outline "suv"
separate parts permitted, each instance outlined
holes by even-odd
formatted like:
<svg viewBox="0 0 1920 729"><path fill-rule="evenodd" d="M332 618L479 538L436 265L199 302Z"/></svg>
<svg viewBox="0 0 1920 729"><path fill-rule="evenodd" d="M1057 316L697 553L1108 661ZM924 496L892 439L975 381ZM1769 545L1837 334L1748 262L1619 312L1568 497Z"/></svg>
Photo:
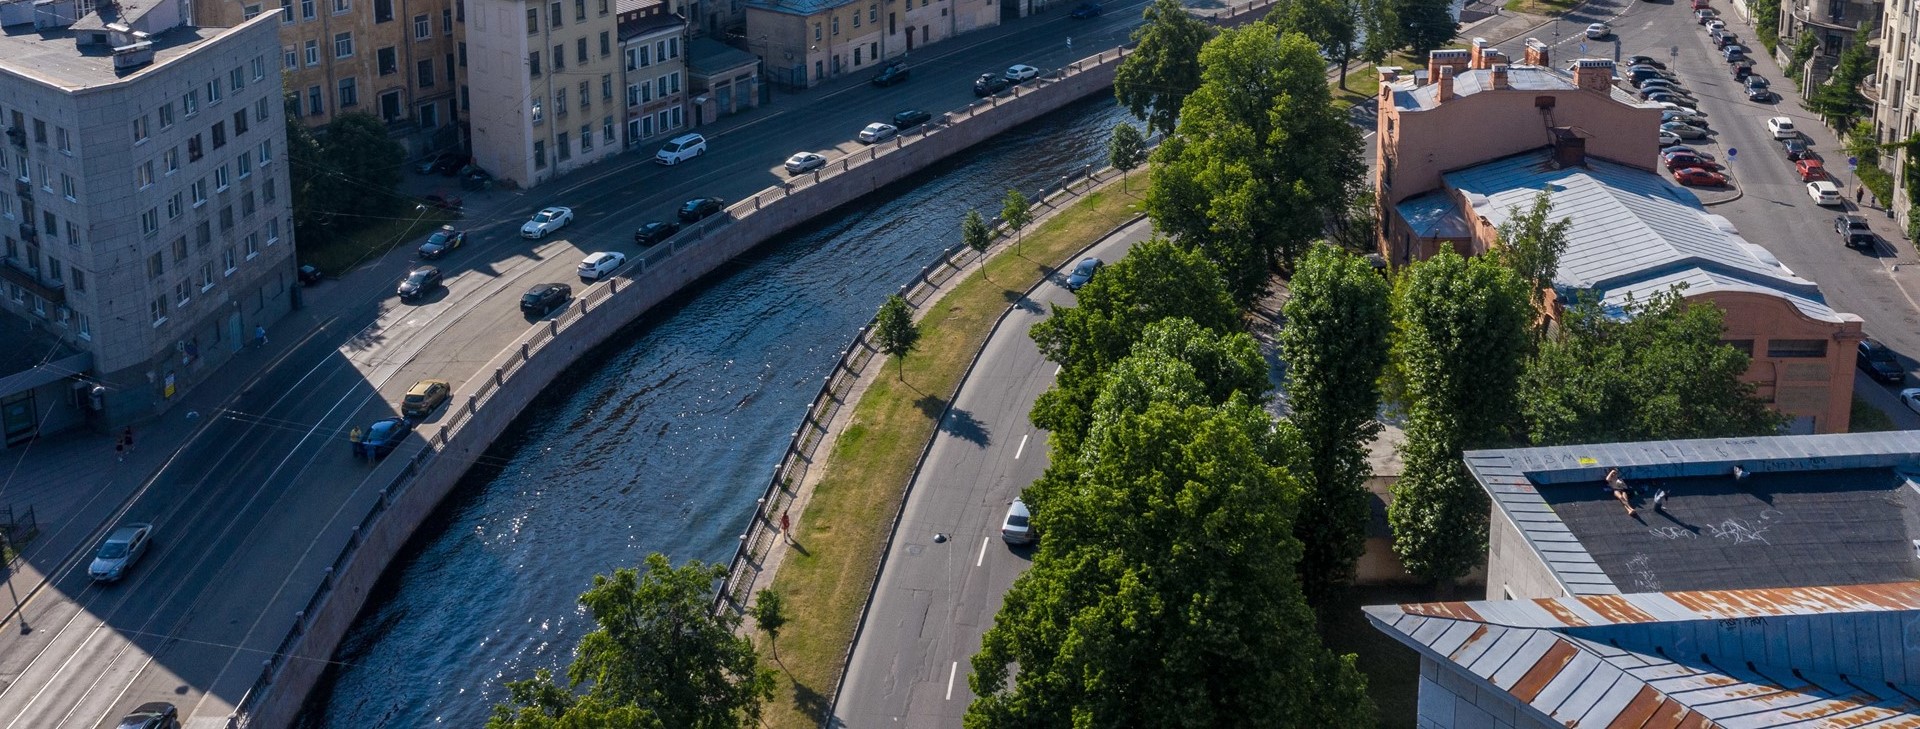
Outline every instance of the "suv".
<svg viewBox="0 0 1920 729"><path fill-rule="evenodd" d="M1905 378L1905 372L1897 357L1889 348L1873 339L1864 339L1858 343L1856 362L1858 368L1864 371L1874 380L1890 384L1901 384Z"/></svg>
<svg viewBox="0 0 1920 729"><path fill-rule="evenodd" d="M450 383L443 380L429 379L417 382L403 397L401 408L402 415L411 418L424 418L440 406L449 398L451 391Z"/></svg>
<svg viewBox="0 0 1920 729"><path fill-rule="evenodd" d="M983 97L992 95L1005 90L1011 86L1013 82L1008 79L1003 72L990 72L981 74L976 80L973 87L975 95Z"/></svg>
<svg viewBox="0 0 1920 729"><path fill-rule="evenodd" d="M910 76L910 69L904 60L897 59L887 63L871 78L871 83L876 86L884 87L907 81Z"/></svg>
<svg viewBox="0 0 1920 729"><path fill-rule="evenodd" d="M531 315L544 316L559 307L564 306L571 296L571 286L560 283L546 283L536 285L523 295L519 305L522 312Z"/></svg>
<svg viewBox="0 0 1920 729"><path fill-rule="evenodd" d="M930 113L922 110L912 109L896 113L892 119L892 125L898 130L903 132L906 130L930 121L932 117Z"/></svg>
<svg viewBox="0 0 1920 729"><path fill-rule="evenodd" d="M706 150L706 141L702 135L697 133L689 133L673 139L669 141L658 150L655 157L657 163L670 166L701 155Z"/></svg>
<svg viewBox="0 0 1920 729"><path fill-rule="evenodd" d="M1871 232L1867 219L1858 215L1843 215L1835 217L1834 226L1837 233L1846 247L1855 248L1872 249L1876 242L1875 235Z"/></svg>

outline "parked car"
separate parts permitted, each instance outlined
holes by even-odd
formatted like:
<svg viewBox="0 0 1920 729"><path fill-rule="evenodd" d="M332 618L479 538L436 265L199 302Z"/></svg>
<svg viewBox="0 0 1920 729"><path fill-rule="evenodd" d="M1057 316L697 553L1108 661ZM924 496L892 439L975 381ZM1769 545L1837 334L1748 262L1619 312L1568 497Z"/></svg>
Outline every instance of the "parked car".
<svg viewBox="0 0 1920 729"><path fill-rule="evenodd" d="M1011 66L1006 70L1005 75L1010 82L1017 84L1037 78L1040 72L1037 68L1029 65L1021 64L1016 64Z"/></svg>
<svg viewBox="0 0 1920 729"><path fill-rule="evenodd" d="M361 454L374 459L380 458L392 453L414 428L408 418L396 416L378 420L368 426L360 441Z"/></svg>
<svg viewBox="0 0 1920 729"><path fill-rule="evenodd" d="M1742 80L1745 87L1750 91L1754 89L1766 89L1770 88L1770 82L1764 77L1756 75L1750 75Z"/></svg>
<svg viewBox="0 0 1920 729"><path fill-rule="evenodd" d="M1660 154L1663 161L1669 157L1679 155L1689 155L1712 161L1718 161L1715 155L1684 145L1674 145L1661 150Z"/></svg>
<svg viewBox="0 0 1920 729"><path fill-rule="evenodd" d="M425 205L432 208L441 210L458 211L462 210L464 206L464 199L458 196L435 193L423 196L422 200Z"/></svg>
<svg viewBox="0 0 1920 729"><path fill-rule="evenodd" d="M1765 86L1755 87L1749 85L1746 89L1746 96L1749 101L1760 103L1766 103L1778 100L1778 95Z"/></svg>
<svg viewBox="0 0 1920 729"><path fill-rule="evenodd" d="M1727 181L1725 176L1718 172L1697 168L1683 168L1673 172L1676 181L1684 186L1703 187L1715 187L1725 185Z"/></svg>
<svg viewBox="0 0 1920 729"><path fill-rule="evenodd" d="M1694 103L1691 99L1671 92L1665 89L1658 89L1641 93L1642 98L1648 101L1658 103L1671 103L1684 106Z"/></svg>
<svg viewBox="0 0 1920 729"><path fill-rule="evenodd" d="M1766 122L1766 126L1771 135L1776 139L1787 139L1796 138L1801 135L1790 118L1783 116L1770 117Z"/></svg>
<svg viewBox="0 0 1920 729"><path fill-rule="evenodd" d="M559 206L545 208L535 213L529 221L522 226L521 237L531 239L541 239L564 227L572 221L573 214L570 208Z"/></svg>
<svg viewBox="0 0 1920 729"><path fill-rule="evenodd" d="M725 205L721 198L709 196L691 199L685 202L678 211L678 219L684 222L696 222L722 211Z"/></svg>
<svg viewBox="0 0 1920 729"><path fill-rule="evenodd" d="M538 316L545 316L557 308L564 306L571 297L571 288L568 284L558 283L544 283L535 285L524 294L520 302L520 307L523 313Z"/></svg>
<svg viewBox="0 0 1920 729"><path fill-rule="evenodd" d="M142 704L124 716L116 726L116 729L178 729L179 725L177 709L172 703L155 701Z"/></svg>
<svg viewBox="0 0 1920 729"><path fill-rule="evenodd" d="M1733 78L1737 81L1742 81L1752 75L1752 66L1748 63L1740 63L1732 66L1731 71Z"/></svg>
<svg viewBox="0 0 1920 729"><path fill-rule="evenodd" d="M1829 178L1820 159L1806 158L1795 162L1795 171L1800 180L1804 182L1827 179Z"/></svg>
<svg viewBox="0 0 1920 729"><path fill-rule="evenodd" d="M1026 505L1017 497L1010 505L1001 529L1002 537L1008 544L1019 545L1031 544L1037 540L1037 534L1031 523L1031 513Z"/></svg>
<svg viewBox="0 0 1920 729"><path fill-rule="evenodd" d="M1692 154L1683 153L1664 156L1664 162L1669 171L1675 171L1688 168L1701 169L1711 171L1717 171L1722 168L1717 162Z"/></svg>
<svg viewBox="0 0 1920 729"><path fill-rule="evenodd" d="M1802 138L1794 137L1779 139L1786 157L1790 160L1799 160L1818 156Z"/></svg>
<svg viewBox="0 0 1920 729"><path fill-rule="evenodd" d="M412 270L399 283L396 292L401 300L410 302L420 300L442 284L442 273L436 266L421 266Z"/></svg>
<svg viewBox="0 0 1920 729"><path fill-rule="evenodd" d="M1711 9L1705 8L1693 11L1697 23L1704 26L1709 22L1718 18L1718 12Z"/></svg>
<svg viewBox="0 0 1920 729"><path fill-rule="evenodd" d="M441 225L418 249L418 254L420 258L428 260L437 259L447 252L459 248L465 241L465 232L457 230L452 225Z"/></svg>
<svg viewBox="0 0 1920 729"><path fill-rule="evenodd" d="M670 166L699 156L704 153L707 143L703 136L697 133L689 133L670 140L657 151L655 158L656 163Z"/></svg>
<svg viewBox="0 0 1920 729"><path fill-rule="evenodd" d="M867 125L857 134L858 141L867 144L873 144L890 139L897 135L898 129L890 124L875 122Z"/></svg>
<svg viewBox="0 0 1920 729"><path fill-rule="evenodd" d="M1011 86L1012 82L1002 73L989 72L981 74L974 83L974 92L976 96L989 96L1005 90Z"/></svg>
<svg viewBox="0 0 1920 729"><path fill-rule="evenodd" d="M1877 240L1870 228L1868 221L1865 217L1857 215L1842 215L1835 218L1834 226L1844 245L1849 248L1861 248L1872 249Z"/></svg>
<svg viewBox="0 0 1920 729"><path fill-rule="evenodd" d="M1100 258L1087 257L1077 263L1065 280L1065 287L1071 291L1077 291L1089 282L1099 271L1104 265Z"/></svg>
<svg viewBox="0 0 1920 729"><path fill-rule="evenodd" d="M823 167L827 159L822 155L811 152L798 152L788 158L783 166L790 175L797 175Z"/></svg>
<svg viewBox="0 0 1920 729"><path fill-rule="evenodd" d="M1674 145L1679 145L1684 141L1680 136L1662 129L1659 133L1659 143L1664 148L1669 148Z"/></svg>
<svg viewBox="0 0 1920 729"><path fill-rule="evenodd" d="M146 552L151 541L153 526L147 523L129 523L121 526L109 534L98 550L88 569L89 577L98 582L117 582Z"/></svg>
<svg viewBox="0 0 1920 729"><path fill-rule="evenodd" d="M637 228L634 237L635 243L644 246L650 246L665 241L678 231L680 227L677 223L662 221L650 221Z"/></svg>
<svg viewBox="0 0 1920 729"><path fill-rule="evenodd" d="M892 125L902 132L926 123L932 119L932 115L928 112L917 109L908 109L896 113L892 119Z"/></svg>
<svg viewBox="0 0 1920 729"><path fill-rule="evenodd" d="M1608 24L1596 22L1589 25L1585 30L1586 37L1590 39L1602 39L1612 35L1612 30Z"/></svg>
<svg viewBox="0 0 1920 729"><path fill-rule="evenodd" d="M1908 388L1900 391L1899 396L1900 401L1911 411L1916 413L1920 413L1920 388Z"/></svg>
<svg viewBox="0 0 1920 729"><path fill-rule="evenodd" d="M1725 28L1725 23L1717 18L1709 19L1703 24L1708 32Z"/></svg>
<svg viewBox="0 0 1920 729"><path fill-rule="evenodd" d="M1837 184L1827 180L1820 180L1806 183L1806 188L1809 195L1816 205L1825 206L1844 206L1844 201Z"/></svg>
<svg viewBox="0 0 1920 729"><path fill-rule="evenodd" d="M1667 67L1664 63L1650 56L1642 55L1632 55L1625 58L1625 63L1630 66L1641 65L1650 66L1664 71Z"/></svg>
<svg viewBox="0 0 1920 729"><path fill-rule="evenodd" d="M1681 96L1693 96L1680 84L1672 80L1661 78L1642 80L1637 87L1643 91L1662 91Z"/></svg>
<svg viewBox="0 0 1920 729"><path fill-rule="evenodd" d="M447 151L439 153L431 156L417 164L416 171L422 174L435 174L443 176L455 176L466 163L466 157L456 152Z"/></svg>
<svg viewBox="0 0 1920 729"><path fill-rule="evenodd" d="M1724 49L1729 46L1736 45L1740 42L1737 35L1732 33L1722 33L1712 39L1716 48Z"/></svg>
<svg viewBox="0 0 1920 729"><path fill-rule="evenodd" d="M1678 122L1702 127L1706 127L1708 123L1704 118L1696 114L1682 111L1666 111L1662 113L1662 122Z"/></svg>
<svg viewBox="0 0 1920 729"><path fill-rule="evenodd" d="M910 77L910 69L903 59L895 59L882 67L871 79L871 83L876 86L884 87L907 81Z"/></svg>
<svg viewBox="0 0 1920 729"><path fill-rule="evenodd" d="M317 267L304 264L298 267L297 273L300 283L307 286L315 285L323 279L323 275Z"/></svg>
<svg viewBox="0 0 1920 729"><path fill-rule="evenodd" d="M404 395L401 406L402 415L411 418L424 418L433 412L449 398L451 393L451 384L445 380L427 379L419 381Z"/></svg>
<svg viewBox="0 0 1920 729"><path fill-rule="evenodd" d="M492 179L491 174L482 169L469 165L461 170L461 183L462 189L473 191L484 191L492 188Z"/></svg>
<svg viewBox="0 0 1920 729"><path fill-rule="evenodd" d="M580 278L587 281L597 281L602 279L616 271L626 263L626 257L623 253L602 251L588 254L579 265L577 271Z"/></svg>
<svg viewBox="0 0 1920 729"><path fill-rule="evenodd" d="M1873 339L1864 339L1857 344L1856 366L1874 380L1890 384L1899 384L1904 381L1906 373L1897 356L1891 349Z"/></svg>
<svg viewBox="0 0 1920 729"><path fill-rule="evenodd" d="M1100 16L1103 12L1103 6L1097 2L1083 2L1075 7L1068 15L1074 19L1088 19Z"/></svg>
<svg viewBox="0 0 1920 729"><path fill-rule="evenodd" d="M1728 45L1722 51L1724 60L1731 63L1746 60L1747 56L1745 48L1738 45Z"/></svg>
<svg viewBox="0 0 1920 729"><path fill-rule="evenodd" d="M1684 139L1704 139L1708 137L1709 133L1707 129L1680 122L1668 122L1661 124L1660 129L1676 135Z"/></svg>

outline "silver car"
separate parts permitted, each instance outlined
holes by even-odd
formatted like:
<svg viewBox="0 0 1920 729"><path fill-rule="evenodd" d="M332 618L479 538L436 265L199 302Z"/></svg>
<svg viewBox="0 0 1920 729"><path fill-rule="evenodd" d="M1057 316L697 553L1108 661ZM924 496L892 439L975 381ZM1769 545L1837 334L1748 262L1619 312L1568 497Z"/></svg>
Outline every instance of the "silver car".
<svg viewBox="0 0 1920 729"><path fill-rule="evenodd" d="M89 576L96 581L111 582L121 579L127 570L142 557L149 546L153 527L146 523L124 524L112 532L102 544L88 570Z"/></svg>
<svg viewBox="0 0 1920 729"><path fill-rule="evenodd" d="M1031 525L1031 515L1029 509L1021 500L1016 498L1010 505L1001 530L1003 538L1008 544L1031 544L1037 540L1037 533Z"/></svg>

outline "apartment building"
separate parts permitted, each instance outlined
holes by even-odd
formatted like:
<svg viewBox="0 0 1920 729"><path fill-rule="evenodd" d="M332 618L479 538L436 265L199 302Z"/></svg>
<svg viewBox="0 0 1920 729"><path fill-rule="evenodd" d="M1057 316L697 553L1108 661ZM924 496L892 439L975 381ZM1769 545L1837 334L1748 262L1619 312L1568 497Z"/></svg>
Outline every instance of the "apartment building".
<svg viewBox="0 0 1920 729"><path fill-rule="evenodd" d="M1001 0L746 0L744 19L747 48L764 59L768 81L797 90L843 75L875 72L882 62L905 55L917 48L977 29L995 26L1001 21Z"/></svg>
<svg viewBox="0 0 1920 729"><path fill-rule="evenodd" d="M620 85L624 90L624 144L631 149L664 140L688 127L686 104L690 87L687 71L687 20L672 12L666 0L620 0L618 25L622 59Z"/></svg>
<svg viewBox="0 0 1920 729"><path fill-rule="evenodd" d="M531 187L578 168L611 157L624 149L617 136L618 120L624 116L614 90L623 68L615 46L618 28L612 0L474 0L468 5L467 35L471 141L474 162L500 179L521 187Z"/></svg>
<svg viewBox="0 0 1920 729"><path fill-rule="evenodd" d="M1920 101L1920 89L1916 89L1914 81L1919 79L1915 43L1920 42L1920 8L1904 3L1891 3L1886 5L1878 26L1881 44L1875 72L1861 88L1862 94L1873 103L1872 117L1877 137L1883 144L1907 140L1920 130L1916 123L1915 112ZM1902 172L1913 157L1914 151L1902 147L1883 150L1881 166L1892 174L1894 185L1893 199L1881 203L1890 205L1900 220L1907 220L1912 207L1909 180Z"/></svg>
<svg viewBox="0 0 1920 729"><path fill-rule="evenodd" d="M1778 22L1779 43L1783 54L1793 49L1803 35L1812 34L1819 49L1800 68L1802 88L1811 88L1823 83L1830 77L1842 51L1853 42L1864 21L1879 27L1886 3L1852 0L1782 0Z"/></svg>
<svg viewBox="0 0 1920 729"><path fill-rule="evenodd" d="M77 395L68 406L87 411L95 427L111 427L153 414L201 380L246 344L256 326L269 325L291 310L296 282L280 84L278 24L271 15L227 26L197 25L188 2L86 4L19 0L0 4L0 120L7 132L0 149L0 173L14 182L0 199L0 243L4 243L0 309L57 336L90 360L73 368Z"/></svg>

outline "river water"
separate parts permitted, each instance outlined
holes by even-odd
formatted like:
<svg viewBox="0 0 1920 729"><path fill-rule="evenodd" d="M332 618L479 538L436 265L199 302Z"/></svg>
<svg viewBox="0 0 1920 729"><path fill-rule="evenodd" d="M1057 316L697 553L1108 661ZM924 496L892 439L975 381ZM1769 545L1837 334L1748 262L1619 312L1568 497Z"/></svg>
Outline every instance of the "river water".
<svg viewBox="0 0 1920 729"><path fill-rule="evenodd" d="M886 297L958 240L958 221L970 206L991 217L1009 185L1031 194L1090 164L1101 166L1110 129L1126 116L1106 93L1043 117L767 244L647 314L553 383L480 461L393 563L334 657L336 664L308 702L303 729L482 725L491 705L506 698L501 682L529 677L540 667L562 674L577 641L593 624L575 601L596 574L638 564L649 551L665 552L673 561L727 562L778 458L835 358Z"/></svg>

